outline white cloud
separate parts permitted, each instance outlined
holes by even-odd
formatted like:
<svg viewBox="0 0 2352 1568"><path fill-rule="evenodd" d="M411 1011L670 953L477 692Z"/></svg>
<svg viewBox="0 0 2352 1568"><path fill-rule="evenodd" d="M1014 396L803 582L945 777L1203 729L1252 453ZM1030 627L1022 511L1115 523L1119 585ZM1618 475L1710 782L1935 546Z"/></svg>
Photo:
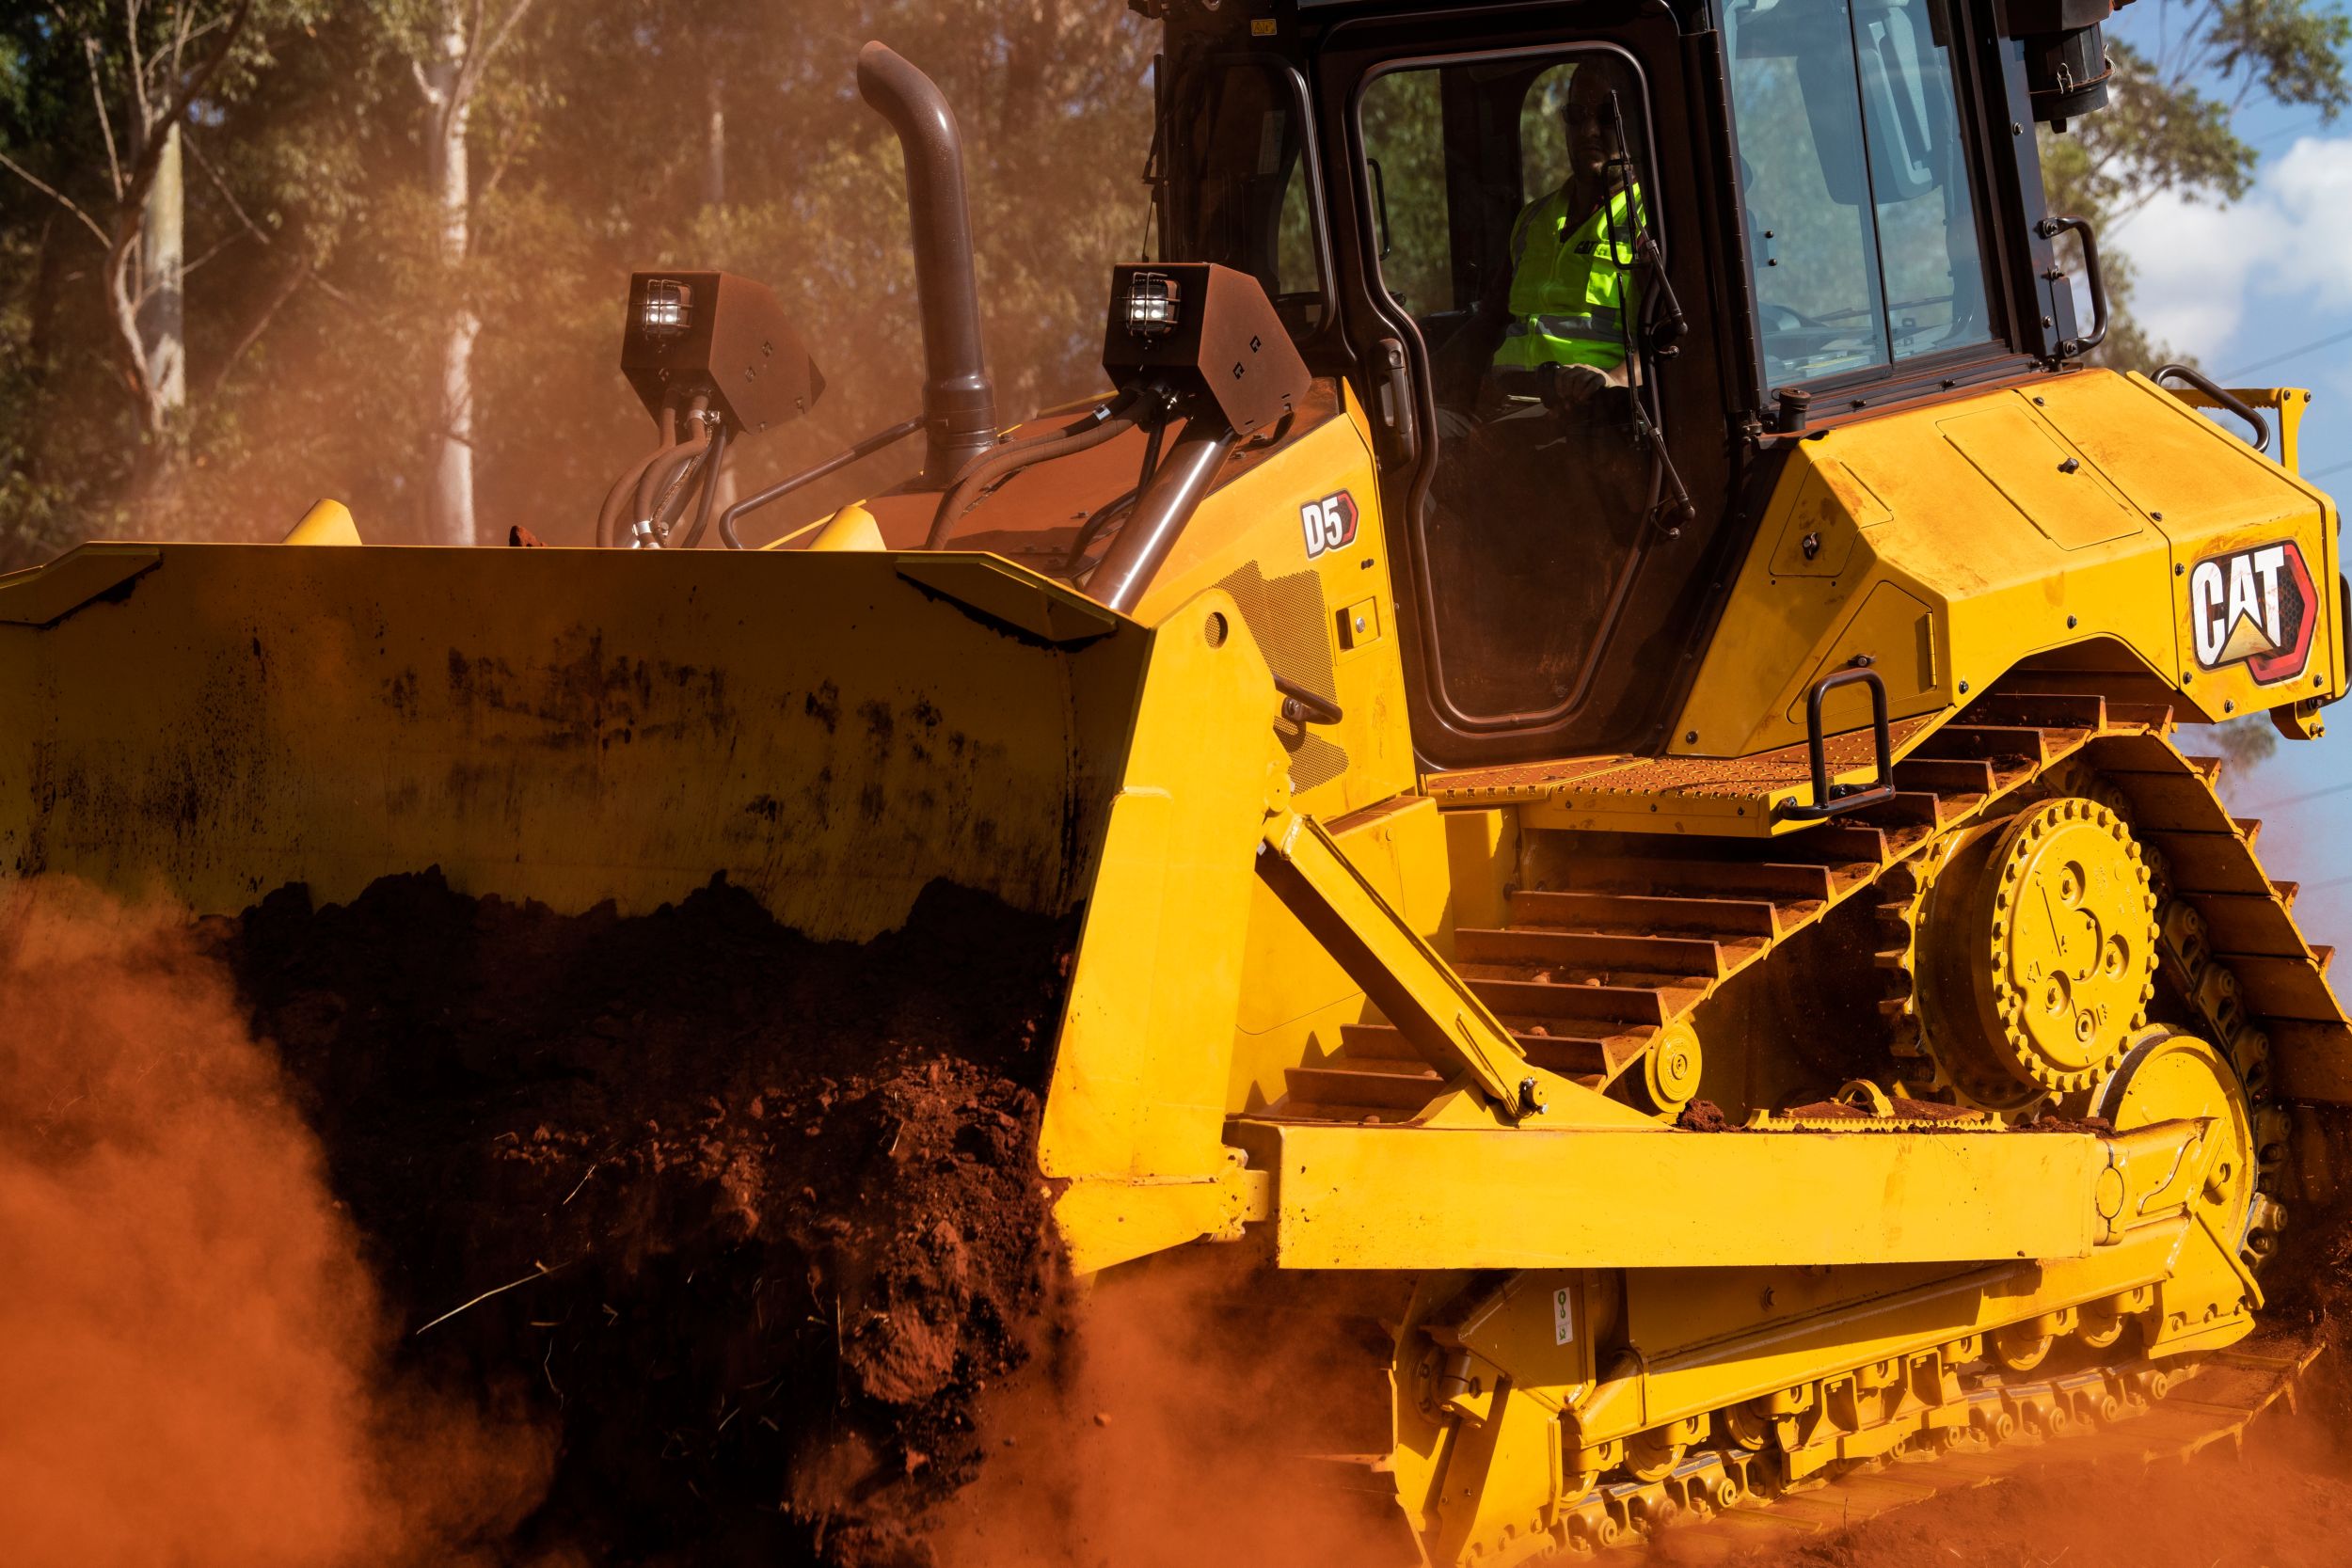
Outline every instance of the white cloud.
<svg viewBox="0 0 2352 1568"><path fill-rule="evenodd" d="M2135 270L2134 312L2152 338L2185 352L2210 356L2233 337L2257 297L2275 296L2299 311L2352 307L2352 138L2304 137L2274 163L2265 164L2245 200L2226 207L2169 193L2155 198L2114 231L2114 244L2128 255Z"/></svg>

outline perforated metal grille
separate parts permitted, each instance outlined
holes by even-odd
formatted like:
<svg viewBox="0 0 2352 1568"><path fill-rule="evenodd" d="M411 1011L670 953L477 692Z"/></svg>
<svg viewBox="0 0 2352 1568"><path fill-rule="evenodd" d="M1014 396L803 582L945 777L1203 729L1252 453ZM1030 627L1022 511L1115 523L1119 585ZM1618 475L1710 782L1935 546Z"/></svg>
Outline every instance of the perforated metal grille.
<svg viewBox="0 0 2352 1568"><path fill-rule="evenodd" d="M1216 586L1232 595L1245 622L1274 672L1330 702L1337 703L1334 665L1327 628L1328 610L1317 574L1311 570L1267 578L1254 561L1232 573ZM1301 724L1278 719L1275 729L1290 757L1292 789L1302 792L1339 776L1347 767L1344 750Z"/></svg>

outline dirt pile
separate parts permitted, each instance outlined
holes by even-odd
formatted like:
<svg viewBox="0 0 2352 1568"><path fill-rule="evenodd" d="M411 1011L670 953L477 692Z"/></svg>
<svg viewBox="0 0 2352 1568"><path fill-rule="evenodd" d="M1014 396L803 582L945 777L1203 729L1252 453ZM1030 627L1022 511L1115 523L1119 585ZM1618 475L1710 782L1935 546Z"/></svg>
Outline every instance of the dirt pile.
<svg viewBox="0 0 2352 1568"><path fill-rule="evenodd" d="M1072 928L941 884L926 891L903 929L864 946L814 943L778 927L752 897L721 882L642 919L464 897L428 874L382 879L347 907L314 908L302 889L284 890L208 936L243 988L257 1034L278 1046L394 1316L408 1375L508 1406L555 1437L546 1497L507 1543L517 1560L868 1564L926 1560L914 1540L930 1509L972 1477L981 1454L977 1408L990 1384L1025 1361L1062 1289L1034 1142Z"/></svg>

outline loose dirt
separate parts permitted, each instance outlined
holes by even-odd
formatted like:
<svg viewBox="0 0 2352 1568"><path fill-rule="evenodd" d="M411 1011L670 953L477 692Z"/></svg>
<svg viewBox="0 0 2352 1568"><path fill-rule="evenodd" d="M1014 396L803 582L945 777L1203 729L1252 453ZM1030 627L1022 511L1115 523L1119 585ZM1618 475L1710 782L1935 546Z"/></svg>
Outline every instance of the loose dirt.
<svg viewBox="0 0 2352 1568"><path fill-rule="evenodd" d="M505 1544L517 1560L870 1565L926 1562L925 1519L978 1467L980 1407L990 1385L1027 1360L1058 1312L1063 1285L1034 1144L1072 928L942 884L925 891L905 927L865 946L814 943L778 927L750 895L720 882L641 919L463 897L431 874L381 879L347 907L317 908L295 887L207 933L248 999L255 1034L279 1050L393 1316L405 1325L401 1368L426 1383L496 1400L556 1439L546 1495Z"/></svg>

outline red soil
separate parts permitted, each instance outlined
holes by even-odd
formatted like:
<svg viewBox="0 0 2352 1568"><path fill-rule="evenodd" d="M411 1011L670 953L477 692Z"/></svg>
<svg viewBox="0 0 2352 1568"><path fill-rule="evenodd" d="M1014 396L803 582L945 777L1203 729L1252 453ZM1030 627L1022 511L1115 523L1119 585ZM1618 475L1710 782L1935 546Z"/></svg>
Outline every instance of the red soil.
<svg viewBox="0 0 2352 1568"><path fill-rule="evenodd" d="M981 1451L977 1405L990 1384L1025 1361L1061 1289L1044 1185L1034 1171L1037 1118L1070 929L941 885L925 893L906 928L863 946L816 944L780 929L748 895L718 884L643 919L461 898L432 875L382 879L347 908L316 909L294 888L211 933L249 999L256 1034L278 1044L393 1313L406 1327L402 1366L436 1385L495 1394L557 1439L548 1491L506 1548L617 1562L880 1564L926 1560L914 1540L930 1507L971 1478Z"/></svg>

